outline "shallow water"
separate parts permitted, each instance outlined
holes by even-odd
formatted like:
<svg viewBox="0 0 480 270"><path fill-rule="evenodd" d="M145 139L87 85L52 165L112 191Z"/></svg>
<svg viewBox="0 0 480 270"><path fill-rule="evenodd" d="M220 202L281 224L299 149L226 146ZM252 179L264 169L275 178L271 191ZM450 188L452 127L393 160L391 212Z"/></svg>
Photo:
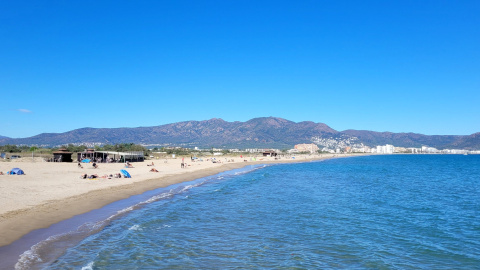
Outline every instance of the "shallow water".
<svg viewBox="0 0 480 270"><path fill-rule="evenodd" d="M235 173L220 175L169 195L144 203L141 207L111 220L97 233L91 235L66 250L63 255L52 262L37 263L35 267L50 269L222 269L230 268L273 269L480 269L480 156L434 155L392 155L336 159L319 162L274 165L246 173Z"/></svg>

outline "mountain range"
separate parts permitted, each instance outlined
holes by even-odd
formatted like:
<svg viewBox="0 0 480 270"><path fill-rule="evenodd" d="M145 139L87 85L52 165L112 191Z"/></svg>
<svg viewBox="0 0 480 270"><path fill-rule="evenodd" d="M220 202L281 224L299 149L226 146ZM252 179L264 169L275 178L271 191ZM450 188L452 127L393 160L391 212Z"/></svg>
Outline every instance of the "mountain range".
<svg viewBox="0 0 480 270"><path fill-rule="evenodd" d="M26 138L9 138L0 136L0 145L10 144L23 145L52 146L93 143L102 144L133 143L147 145L196 147L205 148L281 148L292 148L295 144L304 143L316 143L320 145L337 144L345 146L358 146L362 145L371 146L390 144L399 147L416 147L427 146L442 149L449 148L475 150L480 149L480 132L470 135L426 135L414 133L400 133L353 130L337 131L322 123L316 123L309 121L295 122L275 117L262 117L243 122L228 122L217 118L201 121L187 121L150 127L120 128L82 128L62 133L44 133Z"/></svg>

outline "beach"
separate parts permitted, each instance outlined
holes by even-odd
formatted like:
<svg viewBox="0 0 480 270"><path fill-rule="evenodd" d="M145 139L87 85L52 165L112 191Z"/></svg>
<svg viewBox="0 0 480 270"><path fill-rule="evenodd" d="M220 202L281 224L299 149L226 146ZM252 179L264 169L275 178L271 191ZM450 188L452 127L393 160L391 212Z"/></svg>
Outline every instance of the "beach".
<svg viewBox="0 0 480 270"><path fill-rule="evenodd" d="M186 168L181 168L182 158L153 160L131 163L134 168L126 168L124 163L99 163L98 168L94 168L91 163L82 164L83 168L78 167L77 163L54 163L24 158L13 161L0 163L0 169L4 174L13 168L21 168L26 175L0 175L0 188L2 195L0 199L0 246L7 245L36 229L45 228L68 218L100 208L110 203L157 188L164 187L183 182L190 181L229 170L241 168L247 165L292 162L302 162L339 157L344 157L353 155L337 155L326 154L322 155L298 155L294 158L252 157L229 156L215 157L220 163L214 163L208 158L199 159L194 163L189 158L185 158ZM124 168L131 174L132 178L114 178L109 176L119 172ZM84 174L91 175L95 174L100 177L93 179L84 179L79 176ZM150 172L153 167L159 172Z"/></svg>

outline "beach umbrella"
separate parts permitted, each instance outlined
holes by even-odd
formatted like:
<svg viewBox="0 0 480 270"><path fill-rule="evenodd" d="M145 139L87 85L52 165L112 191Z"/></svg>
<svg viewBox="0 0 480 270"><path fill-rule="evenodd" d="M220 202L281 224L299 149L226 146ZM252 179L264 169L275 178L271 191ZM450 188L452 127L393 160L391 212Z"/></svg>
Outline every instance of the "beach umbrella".
<svg viewBox="0 0 480 270"><path fill-rule="evenodd" d="M24 175L24 171L19 168L12 168L14 169L10 170L9 174L12 175Z"/></svg>
<svg viewBox="0 0 480 270"><path fill-rule="evenodd" d="M127 171L122 169L122 170L119 171L124 175L125 178L131 178L131 176Z"/></svg>

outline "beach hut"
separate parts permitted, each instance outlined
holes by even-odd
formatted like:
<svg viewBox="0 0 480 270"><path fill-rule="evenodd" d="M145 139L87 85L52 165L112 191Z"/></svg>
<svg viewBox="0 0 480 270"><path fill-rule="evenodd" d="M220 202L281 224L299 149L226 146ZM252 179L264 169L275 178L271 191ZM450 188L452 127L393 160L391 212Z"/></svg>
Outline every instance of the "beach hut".
<svg viewBox="0 0 480 270"><path fill-rule="evenodd" d="M57 162L72 162L72 152L70 152L66 149L62 148L60 149L59 149L55 152L53 152L54 157L54 161Z"/></svg>
<svg viewBox="0 0 480 270"><path fill-rule="evenodd" d="M88 149L84 152L79 153L77 158L80 162L88 158L94 162L101 163L127 162L125 161L136 162L143 162L145 158L143 151L129 151L125 152L109 151L97 151L93 149Z"/></svg>
<svg viewBox="0 0 480 270"><path fill-rule="evenodd" d="M264 157L270 156L271 157L276 157L277 155L277 153L273 150L267 150L262 153Z"/></svg>
<svg viewBox="0 0 480 270"><path fill-rule="evenodd" d="M10 175L23 175L25 174L24 171L19 168L14 168L7 173Z"/></svg>
<svg viewBox="0 0 480 270"><path fill-rule="evenodd" d="M90 160L95 160L95 150L93 149L87 149L83 152L77 153L77 159L78 161L89 160L88 162L90 162Z"/></svg>

